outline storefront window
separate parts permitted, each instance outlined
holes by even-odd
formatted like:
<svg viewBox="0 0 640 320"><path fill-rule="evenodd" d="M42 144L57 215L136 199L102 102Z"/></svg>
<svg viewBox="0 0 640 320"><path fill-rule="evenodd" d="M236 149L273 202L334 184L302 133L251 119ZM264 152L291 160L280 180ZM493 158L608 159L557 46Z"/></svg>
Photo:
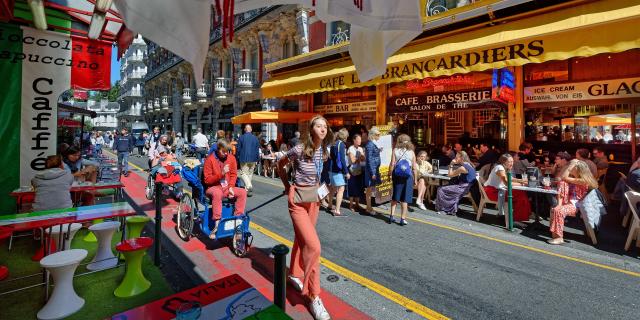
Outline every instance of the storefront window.
<svg viewBox="0 0 640 320"><path fill-rule="evenodd" d="M460 142L465 144L474 144L482 140L501 147L506 138L506 103L492 100L493 71L488 71L447 77L422 79L390 84L388 92L387 109L388 121L393 122L398 128L398 132L409 134L417 146L422 148L428 145L441 145L449 143Z"/></svg>

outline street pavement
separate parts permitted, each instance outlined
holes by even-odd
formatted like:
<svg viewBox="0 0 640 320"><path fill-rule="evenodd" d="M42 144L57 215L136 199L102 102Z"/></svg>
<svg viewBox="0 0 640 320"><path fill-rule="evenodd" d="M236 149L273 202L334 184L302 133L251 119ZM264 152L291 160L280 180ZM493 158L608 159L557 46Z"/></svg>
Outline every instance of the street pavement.
<svg viewBox="0 0 640 320"><path fill-rule="evenodd" d="M475 222L468 212L460 217L439 216L432 211L417 210L410 214L409 226L389 225L384 218L359 215L343 209L348 216L338 218L321 211L317 228L322 244L323 267L321 281L324 288L375 319L407 319L442 316L455 319L637 319L640 308L640 261L634 252L627 255L600 250L578 240L563 246L551 246L544 243L549 231L543 229L536 232L509 232L489 222L499 223L500 219L484 218L482 222ZM293 238L293 231L281 185L277 180L259 177L254 179L253 197L249 198L247 209L251 215L256 247L267 248L279 242L290 242ZM146 158L131 157L130 161L140 167L146 168Z"/></svg>

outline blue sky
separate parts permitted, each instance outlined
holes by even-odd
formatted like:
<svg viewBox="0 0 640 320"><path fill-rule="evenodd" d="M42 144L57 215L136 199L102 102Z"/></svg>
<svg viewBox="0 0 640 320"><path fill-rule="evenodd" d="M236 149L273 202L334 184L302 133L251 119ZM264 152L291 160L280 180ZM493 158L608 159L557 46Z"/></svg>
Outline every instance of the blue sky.
<svg viewBox="0 0 640 320"><path fill-rule="evenodd" d="M119 71L120 67L120 61L117 60L118 46L113 46L112 49L111 70L111 82L112 86L117 80L120 80L120 75Z"/></svg>

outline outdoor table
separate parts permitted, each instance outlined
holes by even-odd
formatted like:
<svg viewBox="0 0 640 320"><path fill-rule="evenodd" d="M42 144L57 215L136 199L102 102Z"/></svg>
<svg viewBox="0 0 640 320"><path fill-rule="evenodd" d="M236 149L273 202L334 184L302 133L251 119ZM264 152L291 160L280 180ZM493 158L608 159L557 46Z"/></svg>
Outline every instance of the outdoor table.
<svg viewBox="0 0 640 320"><path fill-rule="evenodd" d="M426 177L435 179L439 180L440 186L442 186L443 182L443 181L447 181L451 180L451 177L448 176L448 170L446 169L438 169L438 174L432 173L423 174L422 177Z"/></svg>
<svg viewBox="0 0 640 320"><path fill-rule="evenodd" d="M70 229L71 223L80 223L99 219L125 217L135 215L136 211L127 202L112 203L55 210L42 211L20 214L0 215L0 226L7 226L13 228L14 232L28 231L36 229L42 229L42 234L45 234L44 229L48 229L50 234L54 226L59 226L62 232L62 224L68 224ZM45 297L48 299L49 276L45 274ZM50 246L48 242L48 238L43 236L45 243L45 255L48 254ZM60 237L58 248L63 248L65 239Z"/></svg>
<svg viewBox="0 0 640 320"><path fill-rule="evenodd" d="M512 185L512 190L520 190L529 192L533 193L535 198L534 202L535 210L534 209L535 215L535 222L538 223L540 218L538 207L539 197L540 194L557 195L558 193L557 189L550 187L533 187L517 185Z"/></svg>
<svg viewBox="0 0 640 320"><path fill-rule="evenodd" d="M244 319L252 316L256 319L292 319L237 274L232 275L178 293L112 316L111 320L130 320L143 319L166 320L175 319L177 311L183 304L195 302L201 306L199 310L192 310L193 319L199 318L206 319ZM201 313L200 317L194 316Z"/></svg>
<svg viewBox="0 0 640 320"><path fill-rule="evenodd" d="M113 182L96 182L98 183L84 182L80 183L78 182L74 182L70 189L70 193L76 193L84 191L93 191L107 189L112 189L116 190L114 198L114 202L118 201L118 196L119 192L124 186L121 182L117 181ZM19 188L12 191L9 195L16 198L16 212L22 211L23 199L29 197L33 198L35 195L35 190L31 187L24 188ZM78 201L73 201L74 205L76 205Z"/></svg>

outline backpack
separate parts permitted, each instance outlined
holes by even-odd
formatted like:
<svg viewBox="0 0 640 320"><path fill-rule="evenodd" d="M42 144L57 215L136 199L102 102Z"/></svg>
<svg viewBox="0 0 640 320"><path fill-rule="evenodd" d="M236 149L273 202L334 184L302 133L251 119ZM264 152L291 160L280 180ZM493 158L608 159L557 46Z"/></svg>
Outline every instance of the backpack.
<svg viewBox="0 0 640 320"><path fill-rule="evenodd" d="M342 142L338 140L336 143L335 148L335 162L338 170L342 171L343 170L342 161L340 161L339 156L339 150L340 142Z"/></svg>
<svg viewBox="0 0 640 320"><path fill-rule="evenodd" d="M406 154L407 150L405 150L403 154L400 156L400 160L397 161L394 168L393 173L396 177L404 178L408 178L412 176L412 164L406 159L402 157Z"/></svg>

